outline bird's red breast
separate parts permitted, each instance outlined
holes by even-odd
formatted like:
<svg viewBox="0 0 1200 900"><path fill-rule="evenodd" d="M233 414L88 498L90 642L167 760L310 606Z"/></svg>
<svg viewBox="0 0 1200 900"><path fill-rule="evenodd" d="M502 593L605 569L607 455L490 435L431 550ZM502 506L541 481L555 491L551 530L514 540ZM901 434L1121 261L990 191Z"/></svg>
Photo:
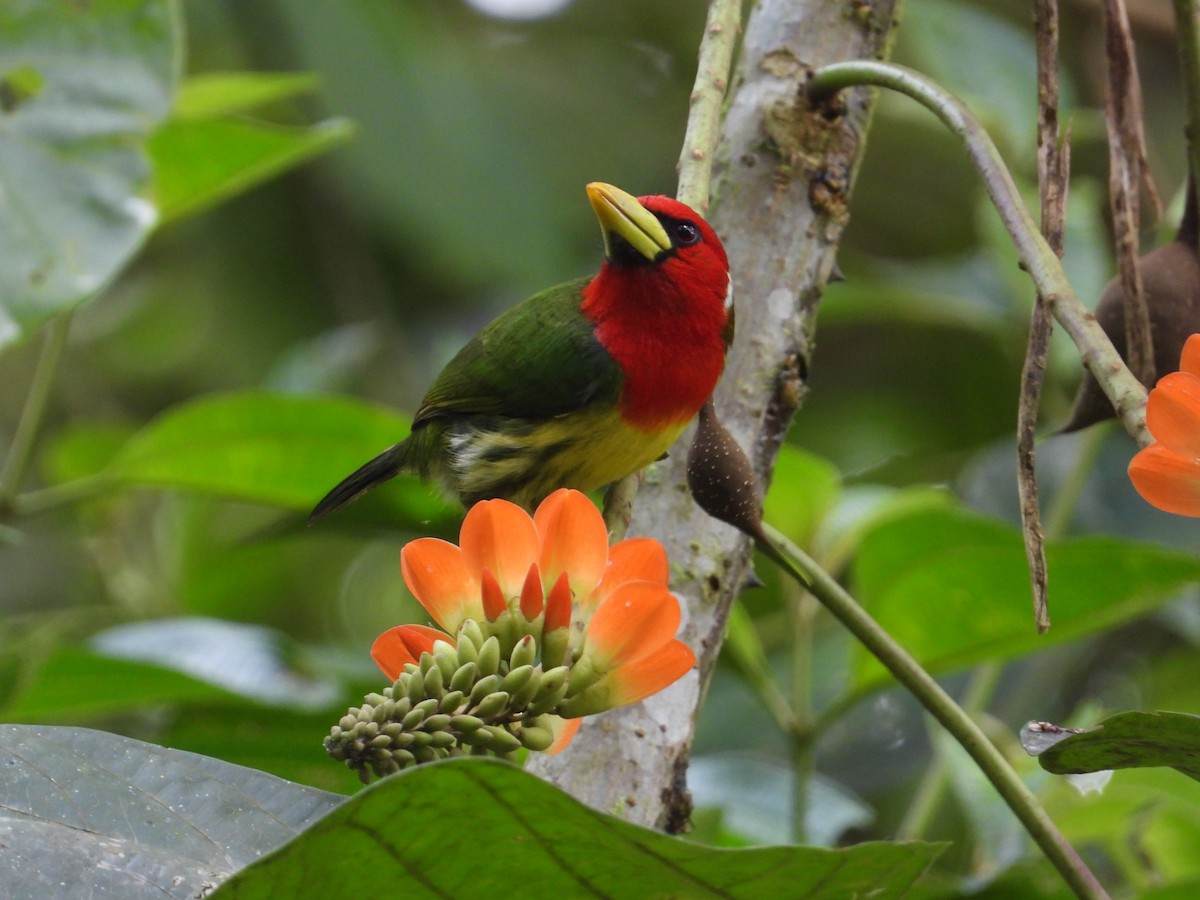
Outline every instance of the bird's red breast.
<svg viewBox="0 0 1200 900"><path fill-rule="evenodd" d="M711 394L724 367L732 310L728 261L723 246L711 227L690 207L665 196L647 196L636 199L661 221L674 246L654 260L621 261L620 257L606 259L598 275L586 286L581 309L595 325L596 337L623 370L624 379L619 404L622 420L643 431L656 431L688 421Z"/></svg>

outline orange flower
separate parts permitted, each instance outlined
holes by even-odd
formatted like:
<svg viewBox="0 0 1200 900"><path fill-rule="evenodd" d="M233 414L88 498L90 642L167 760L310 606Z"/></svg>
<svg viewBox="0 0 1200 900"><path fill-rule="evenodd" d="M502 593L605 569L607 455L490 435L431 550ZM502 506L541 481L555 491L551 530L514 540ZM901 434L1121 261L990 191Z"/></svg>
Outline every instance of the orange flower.
<svg viewBox="0 0 1200 900"><path fill-rule="evenodd" d="M1128 470L1133 486L1148 503L1167 512L1194 517L1200 516L1200 333L1188 338L1181 357L1180 370L1163 377L1150 393L1147 404L1147 426L1156 442L1138 452L1131 461Z"/></svg>
<svg viewBox="0 0 1200 900"><path fill-rule="evenodd" d="M557 753L574 738L583 716L638 701L670 685L695 665L694 652L675 637L682 617L678 602L669 590L666 552L657 541L637 537L609 547L603 518L585 494L562 489L547 497L531 518L522 508L503 500L482 501L467 512L457 545L432 538L416 539L401 550L401 572L411 591L443 630L422 625L402 625L386 631L372 644L372 656L392 684L347 711L326 737L325 750L367 779L450 756L480 752L509 757L521 750Z"/></svg>
<svg viewBox="0 0 1200 900"><path fill-rule="evenodd" d="M418 538L401 549L401 571L412 593L447 634L419 626L401 626L383 634L372 649L374 657L389 678L413 663L439 639L449 642L466 619L492 624L505 614L519 612L549 656L555 631L564 643L552 663L572 666L572 684L582 690L605 678L606 708L635 702L670 685L694 665L694 654L674 637L680 621L679 603L668 590L668 559L658 540L632 537L609 547L603 518L593 503L581 492L562 489L545 498L532 518L520 507L502 499L483 501L470 508L461 527L459 546L434 538Z"/></svg>

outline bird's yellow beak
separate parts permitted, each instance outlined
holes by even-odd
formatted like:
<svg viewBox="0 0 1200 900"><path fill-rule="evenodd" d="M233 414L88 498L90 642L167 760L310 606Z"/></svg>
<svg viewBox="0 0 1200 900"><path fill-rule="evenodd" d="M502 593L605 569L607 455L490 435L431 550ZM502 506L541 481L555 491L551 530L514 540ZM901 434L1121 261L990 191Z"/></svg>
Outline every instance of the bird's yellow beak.
<svg viewBox="0 0 1200 900"><path fill-rule="evenodd" d="M671 250L672 246L670 239L659 220L639 203L633 196L610 184L594 181L586 186L589 199L602 228L606 257L613 259L613 237L617 235L649 261L654 261L660 253Z"/></svg>

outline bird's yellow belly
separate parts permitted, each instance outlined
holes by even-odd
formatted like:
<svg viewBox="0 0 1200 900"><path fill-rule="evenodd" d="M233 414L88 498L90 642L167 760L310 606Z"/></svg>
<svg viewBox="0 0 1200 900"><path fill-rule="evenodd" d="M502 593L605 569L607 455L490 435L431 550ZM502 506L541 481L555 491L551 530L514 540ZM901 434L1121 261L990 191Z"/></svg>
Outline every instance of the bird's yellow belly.
<svg viewBox="0 0 1200 900"><path fill-rule="evenodd" d="M686 420L649 433L624 423L615 409L600 411L580 411L542 421L503 420L503 425L477 422L449 436L450 485L467 504L489 497L502 496L531 509L545 496L562 486L590 492L636 471L662 456L684 428Z"/></svg>

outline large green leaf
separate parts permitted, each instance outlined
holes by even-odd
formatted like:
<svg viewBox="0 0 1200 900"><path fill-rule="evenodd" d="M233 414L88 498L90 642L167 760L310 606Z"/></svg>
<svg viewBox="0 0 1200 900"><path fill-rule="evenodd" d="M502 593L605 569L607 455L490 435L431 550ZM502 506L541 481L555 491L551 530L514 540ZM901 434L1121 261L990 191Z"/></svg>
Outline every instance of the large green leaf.
<svg viewBox="0 0 1200 900"><path fill-rule="evenodd" d="M286 126L244 119L223 118L211 119L176 118L168 122L153 135L149 145L155 164L154 189L164 223L199 212L250 189L348 140L354 133L352 125L345 119L330 120L306 127Z"/></svg>
<svg viewBox="0 0 1200 900"><path fill-rule="evenodd" d="M10 701L0 708L0 714L6 721L29 722L67 722L93 719L102 716L142 711L157 704L189 703L231 697L228 693L216 686L173 670L144 662L112 658L81 647L62 647L51 654L19 688Z"/></svg>
<svg viewBox="0 0 1200 900"><path fill-rule="evenodd" d="M172 117L180 119L206 119L228 114L244 112L267 103L283 100L313 91L319 85L316 76L310 73L219 72L190 76L179 86Z"/></svg>
<svg viewBox="0 0 1200 900"><path fill-rule="evenodd" d="M41 322L93 296L128 261L155 222L158 214L146 195L150 172L145 151L146 138L169 110L181 56L179 14L172 0L97 0L84 4L35 0L9 0L0 7L0 169L0 346L18 339Z"/></svg>
<svg viewBox="0 0 1200 900"><path fill-rule="evenodd" d="M1082 733L1070 734L1038 755L1038 762L1048 771L1058 774L1077 774L1113 769L1168 766L1200 782L1200 717L1180 713L1131 711L1115 715Z"/></svg>
<svg viewBox="0 0 1200 900"><path fill-rule="evenodd" d="M8 761L0 792L6 853L0 856L4 888L13 896L194 897L239 871L213 895L234 898L332 896L385 890L396 896L452 896L458 898L509 896L516 884L526 897L637 896L841 898L866 893L878 898L902 897L941 851L941 845L876 843L834 851L792 846L716 851L634 826L588 809L553 786L503 762L475 759L427 765L378 782L350 800L191 753L169 750L93 730L0 725L0 753Z"/></svg>
<svg viewBox="0 0 1200 900"><path fill-rule="evenodd" d="M864 844L842 850L790 847L714 850L649 831L594 811L533 776L499 761L472 759L425 765L372 785L276 853L236 875L213 896L223 900L309 896L343 896L380 890L382 884L391 896L437 896L461 899L515 896L534 898L577 897L777 897L844 898L850 896L901 897L942 849L932 844Z"/></svg>
<svg viewBox="0 0 1200 900"><path fill-rule="evenodd" d="M107 896L127 900L198 897L239 869L296 835L299 831L343 801L340 796L298 786L262 773L190 753L168 750L95 730L0 725L0 755L6 763L0 785L0 883L6 896L72 898Z"/></svg>
<svg viewBox="0 0 1200 900"><path fill-rule="evenodd" d="M395 413L347 399L249 392L209 396L180 405L157 418L129 441L107 470L107 476L127 484L177 488L307 511L341 478L408 433L408 421ZM427 489L412 482L398 487L413 515L437 519L446 510Z"/></svg>
<svg viewBox="0 0 1200 900"><path fill-rule="evenodd" d="M1032 624L1029 580L1021 537L1015 529L957 508L919 510L887 521L865 536L854 569L855 591L873 615L926 669L945 670L989 659L1006 659L1109 628L1150 610L1185 582L1200 580L1200 558L1153 546L1095 537L1053 542L1048 544L1050 614L1054 625L1046 635L1038 636ZM859 647L853 666L856 690L866 690L889 679L881 664Z"/></svg>

